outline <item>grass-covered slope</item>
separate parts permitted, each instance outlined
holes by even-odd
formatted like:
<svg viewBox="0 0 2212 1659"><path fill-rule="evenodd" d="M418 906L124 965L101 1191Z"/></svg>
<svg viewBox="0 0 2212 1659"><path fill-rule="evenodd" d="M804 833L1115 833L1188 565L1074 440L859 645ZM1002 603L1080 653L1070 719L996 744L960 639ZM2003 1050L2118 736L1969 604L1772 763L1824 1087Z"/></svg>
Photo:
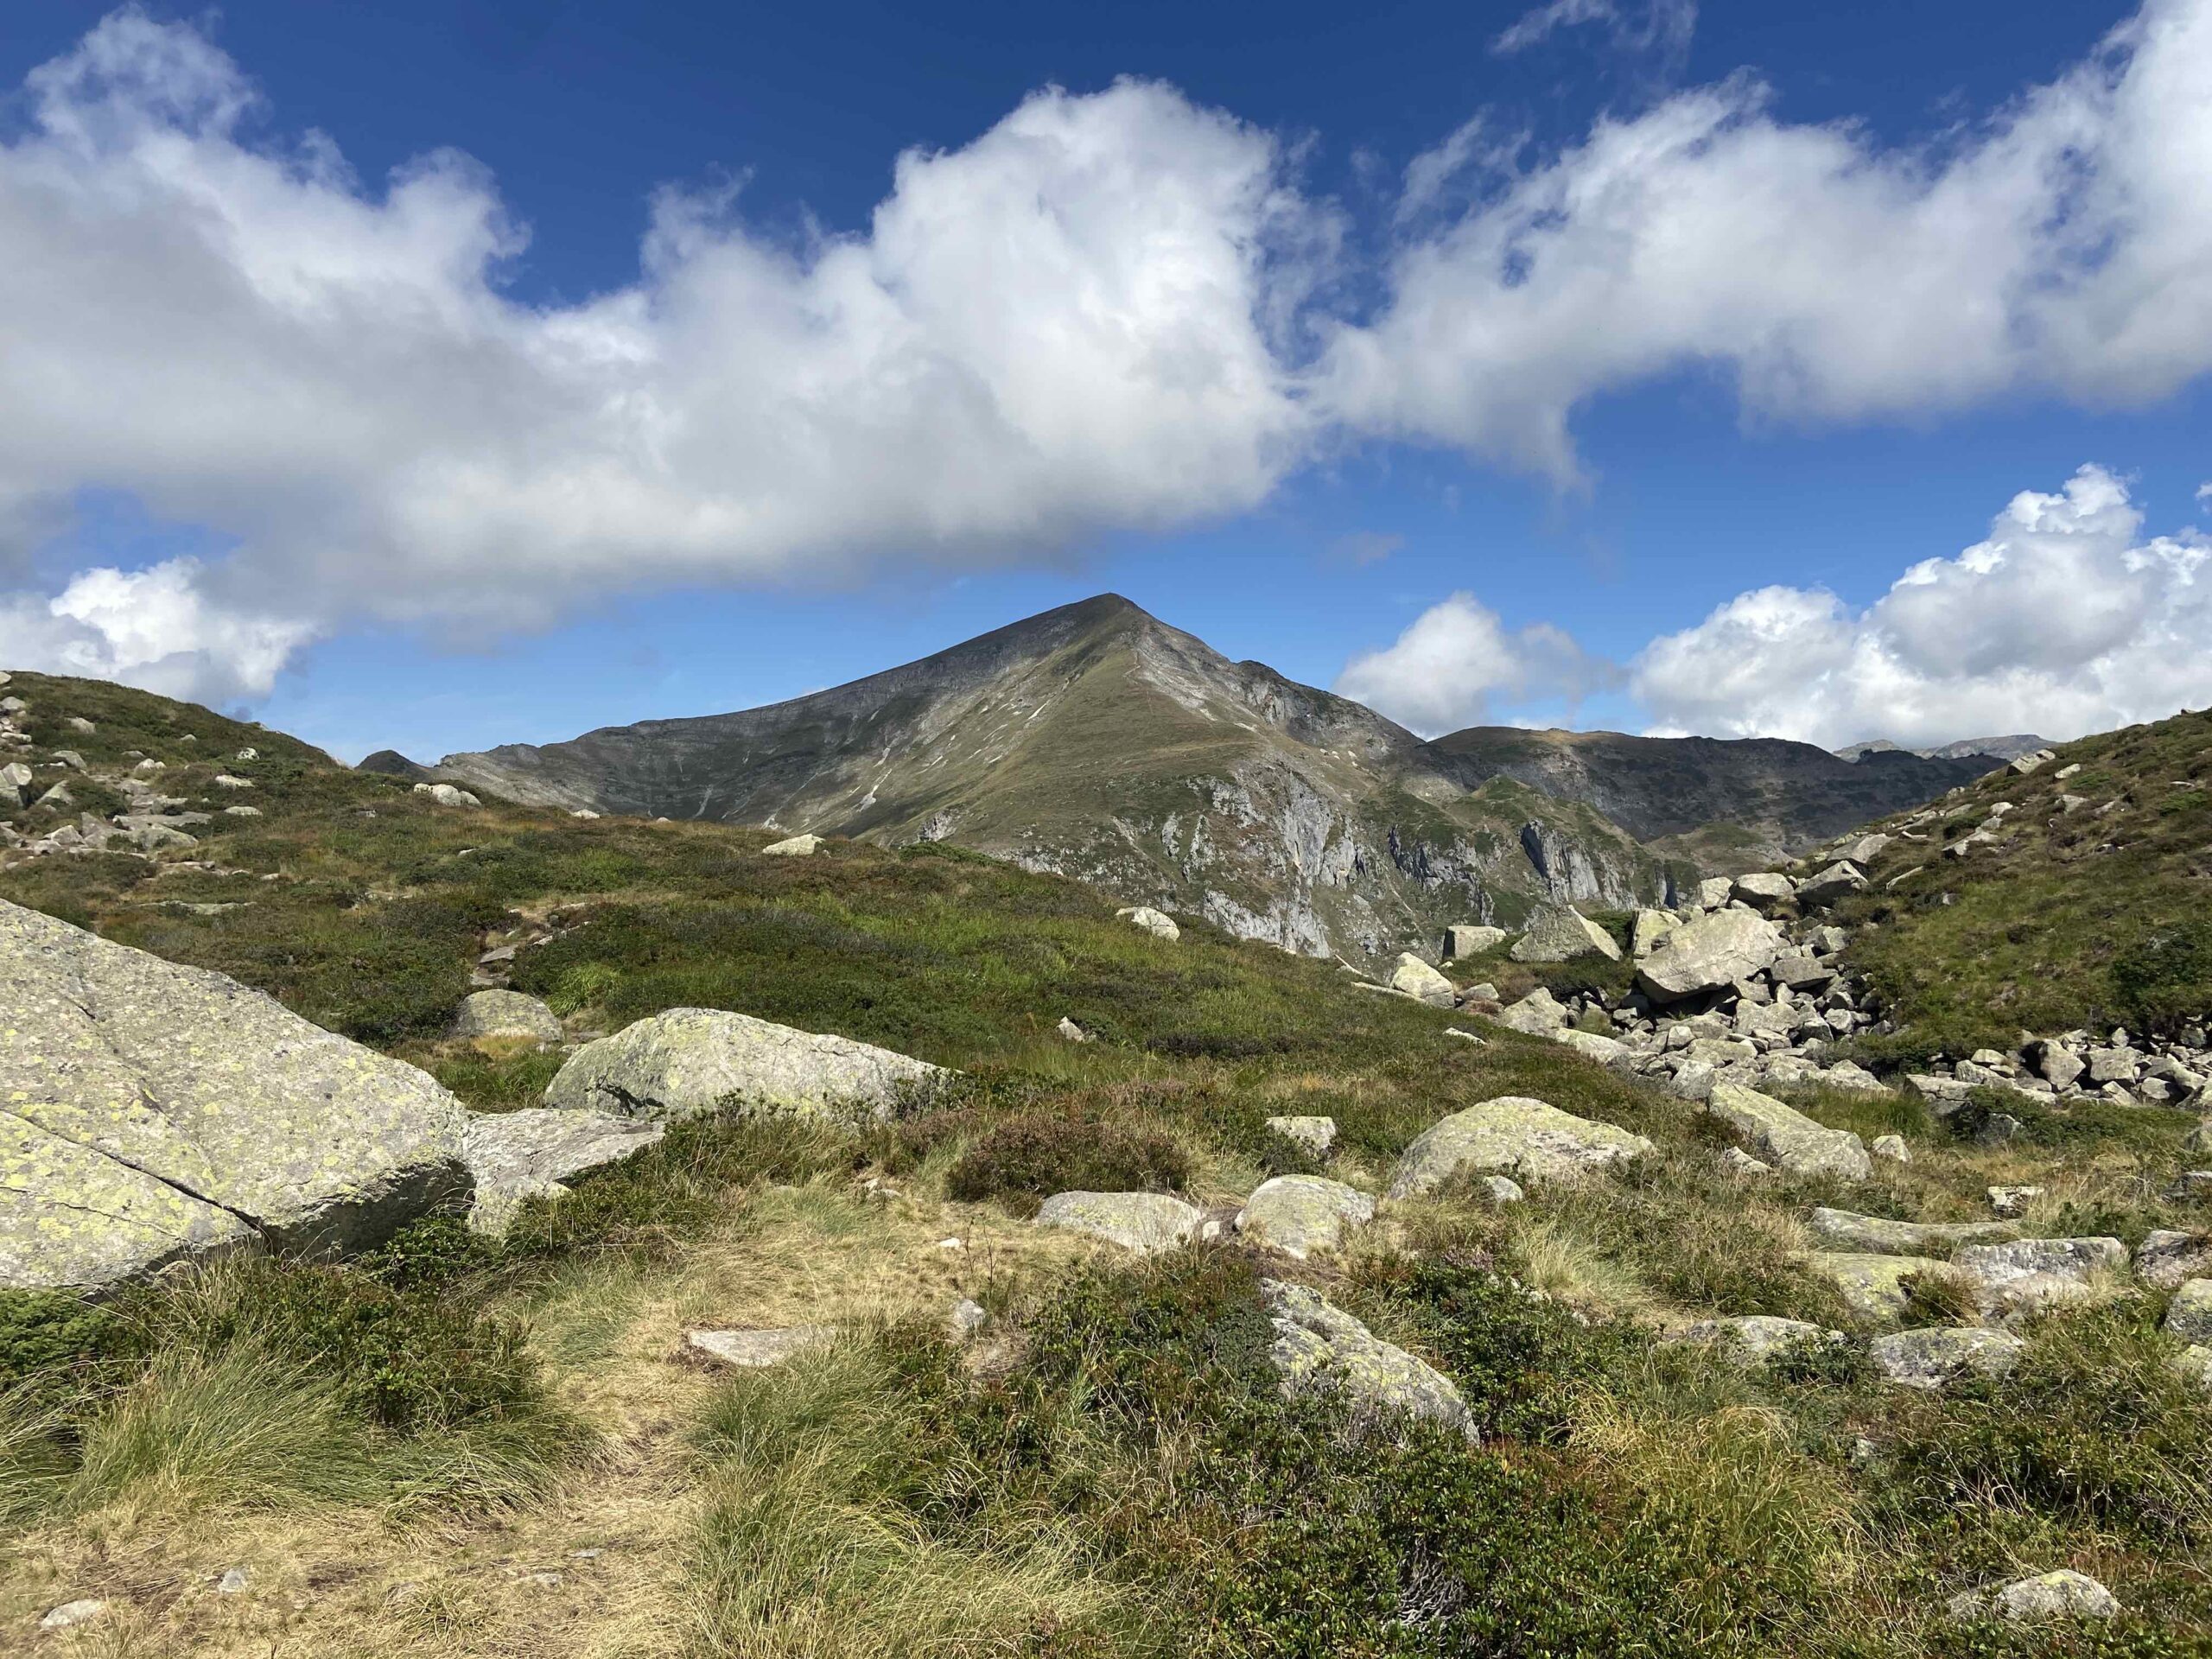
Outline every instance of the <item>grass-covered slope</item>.
<svg viewBox="0 0 2212 1659"><path fill-rule="evenodd" d="M1989 1150L1957 1140L1901 1096L1805 1102L1831 1124L1906 1135L1914 1158L1863 1183L1728 1177L1716 1128L1693 1106L1542 1041L1360 989L1341 971L1183 920L1175 944L1132 928L1092 889L947 849L835 842L814 858L764 858L760 832L509 807L447 808L259 731L128 691L17 675L41 749L66 714L99 727L67 739L96 772L158 757L164 791L212 805L199 845L154 855L48 854L0 868L0 894L265 987L309 1016L429 1066L480 1109L531 1104L561 1057L442 1036L485 944L520 938L513 982L545 996L579 1035L685 1003L718 1007L892 1046L965 1073L938 1109L863 1131L706 1117L524 1215L498 1247L434 1221L351 1265L221 1262L93 1308L54 1297L0 1298L0 1647L92 1654L261 1656L1074 1656L2190 1655L2212 1651L2212 1405L2171 1367L2163 1293L2135 1293L2037 1325L2014 1376L1923 1396L1874 1382L1861 1329L1805 1259L1813 1203L1938 1221L1984 1216L1991 1182L2042 1184L2038 1230L2142 1236L2188 1219L2161 1199L2183 1126L2149 1113L2085 1113L2064 1141ZM1166 1187L1220 1207L1309 1159L1264 1128L1269 1115L1330 1114L1343 1128L1330 1174L1376 1192L1411 1138L1449 1112L1503 1094L1526 1094L1651 1137L1643 1163L1495 1209L1471 1185L1393 1208L1346 1253L1300 1264L1230 1238L1146 1262L1027 1220L1056 1189ZM1329 1402L1279 1398L1258 1279L1296 1277L1448 1372L1471 1402L1480 1440L1408 1421L1363 1432ZM2126 1610L2110 1627L2009 1634L1946 1621L1949 1593L2060 1564L2094 1573ZM1661 1338L1692 1317L1751 1313L1805 1318L1851 1333L1761 1373ZM686 1327L835 1325L839 1341L781 1370L733 1378L682 1360ZM106 1605L81 1627L41 1634L45 1610L81 1598ZM979 1340L957 1343L945 1316L961 1295L988 1310Z"/></svg>
<svg viewBox="0 0 2212 1659"><path fill-rule="evenodd" d="M1998 770L1927 810L1875 825L1896 836L1870 867L1870 888L1841 906L1840 918L1853 927L1851 957L1923 1049L1962 1054L1980 1046L2011 1047L2023 1030L2043 1035L2078 1028L2159 1030L2212 1008L2212 712L2199 712L2068 743L2031 774Z"/></svg>

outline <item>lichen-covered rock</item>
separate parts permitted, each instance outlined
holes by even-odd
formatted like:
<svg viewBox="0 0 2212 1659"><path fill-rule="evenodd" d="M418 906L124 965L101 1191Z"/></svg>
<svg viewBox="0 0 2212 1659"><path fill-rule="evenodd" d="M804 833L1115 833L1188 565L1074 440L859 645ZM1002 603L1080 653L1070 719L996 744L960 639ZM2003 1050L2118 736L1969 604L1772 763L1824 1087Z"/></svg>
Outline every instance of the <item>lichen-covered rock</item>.
<svg viewBox="0 0 2212 1659"><path fill-rule="evenodd" d="M1322 1116L1286 1116L1271 1117L1264 1120L1264 1127L1300 1147L1316 1158L1326 1157L1338 1132L1334 1117Z"/></svg>
<svg viewBox="0 0 2212 1659"><path fill-rule="evenodd" d="M1169 1195L1153 1192L1101 1192L1075 1191L1056 1194L1043 1201L1035 1224L1084 1233L1141 1254L1155 1254L1173 1249L1195 1236L1205 1218L1204 1211Z"/></svg>
<svg viewBox="0 0 2212 1659"><path fill-rule="evenodd" d="M1713 1345L1732 1359L1747 1365L1764 1365L1784 1350L1808 1344L1840 1343L1846 1340L1842 1333L1808 1322L1772 1316L1738 1316L1700 1320L1686 1327L1680 1335L1682 1341Z"/></svg>
<svg viewBox="0 0 2212 1659"><path fill-rule="evenodd" d="M1805 880L1798 888L1796 895L1801 903L1815 906L1830 904L1853 893L1863 890L1868 883L1865 874L1849 861L1840 861Z"/></svg>
<svg viewBox="0 0 2212 1659"><path fill-rule="evenodd" d="M1916 1329L1877 1338L1869 1347L1873 1362L1887 1380L1904 1386L1927 1390L1937 1389L1969 1372L1987 1376L1999 1376L2012 1370L2025 1345L2019 1338L2005 1332L1980 1326Z"/></svg>
<svg viewBox="0 0 2212 1659"><path fill-rule="evenodd" d="M1706 1109L1727 1125L1756 1154L1790 1174L1832 1174L1851 1180L1865 1180L1871 1173L1871 1163L1863 1143L1854 1132L1829 1129L1779 1101L1737 1084L1716 1081L1706 1103Z"/></svg>
<svg viewBox="0 0 2212 1659"><path fill-rule="evenodd" d="M1394 1175L1389 1196L1396 1198L1431 1192L1461 1174L1508 1173L1529 1180L1569 1176L1651 1152L1653 1144L1643 1136L1614 1125L1579 1117L1529 1096L1502 1096L1471 1107L1433 1124L1407 1147Z"/></svg>
<svg viewBox="0 0 2212 1659"><path fill-rule="evenodd" d="M2057 1569L1952 1597L1947 1607L1953 1618L1961 1622L1992 1617L2012 1623L2037 1622L2060 1618L2109 1620L2119 1613L2119 1604L2107 1588L2087 1575L2068 1569Z"/></svg>
<svg viewBox="0 0 2212 1659"><path fill-rule="evenodd" d="M1269 1353L1287 1397L1315 1389L1339 1393L1350 1402L1356 1414L1372 1424L1389 1413L1401 1412L1459 1427L1471 1440L1476 1435L1465 1402L1452 1381L1406 1351L1375 1337L1363 1323L1338 1309L1309 1287L1275 1281L1261 1281L1276 1335Z"/></svg>
<svg viewBox="0 0 2212 1659"><path fill-rule="evenodd" d="M1772 964L1784 945L1782 935L1770 921L1750 911L1731 908L1704 914L1673 930L1637 968L1637 985L1655 1001L1667 1003L1720 989L1752 978Z"/></svg>
<svg viewBox="0 0 2212 1659"><path fill-rule="evenodd" d="M1733 899L1762 912L1772 910L1787 902L1796 893L1796 884L1787 874L1773 872L1750 873L1737 877L1731 886L1730 893Z"/></svg>
<svg viewBox="0 0 2212 1659"><path fill-rule="evenodd" d="M2164 1327L2171 1336L2190 1344L2212 1344L2212 1278L2190 1280L2182 1284L2168 1306Z"/></svg>
<svg viewBox="0 0 2212 1659"><path fill-rule="evenodd" d="M1732 1176L1751 1178L1777 1178L1782 1173L1773 1166L1762 1161L1736 1147L1725 1148L1717 1160L1718 1166L1725 1173Z"/></svg>
<svg viewBox="0 0 2212 1659"><path fill-rule="evenodd" d="M2145 1284L2158 1289L2176 1290L2189 1278L2212 1277L2212 1236L2175 1230L2157 1230L2146 1235L2135 1256L2135 1274Z"/></svg>
<svg viewBox="0 0 2212 1659"><path fill-rule="evenodd" d="M1912 1161L1909 1146L1901 1135L1892 1133L1878 1136L1869 1148L1871 1156L1899 1164L1908 1165Z"/></svg>
<svg viewBox="0 0 2212 1659"><path fill-rule="evenodd" d="M2006 1222L1965 1223L1916 1223L1861 1215L1828 1207L1815 1207L1809 1214L1808 1228L1823 1243L1839 1250L1906 1255L1933 1255L1951 1251L1964 1244L2015 1238L2018 1229Z"/></svg>
<svg viewBox="0 0 2212 1659"><path fill-rule="evenodd" d="M1549 906L1536 912L1507 953L1512 961L1522 963L1559 963L1595 954L1617 962L1621 957L1621 949L1610 932L1568 906Z"/></svg>
<svg viewBox="0 0 2212 1659"><path fill-rule="evenodd" d="M1489 950L1503 942L1507 936L1503 930L1485 925L1456 925L1446 929L1444 942L1443 953L1446 959L1473 956Z"/></svg>
<svg viewBox="0 0 2212 1659"><path fill-rule="evenodd" d="M1372 1220L1376 1201L1345 1184L1317 1176L1294 1174L1272 1178L1254 1190L1235 1219L1237 1230L1255 1243L1300 1259L1338 1247L1345 1233Z"/></svg>
<svg viewBox="0 0 2212 1659"><path fill-rule="evenodd" d="M2056 1305L2090 1299L2099 1280L2126 1271L2129 1254L2118 1238L2105 1237L2016 1240L2010 1243L1964 1245L1954 1253L1953 1264L1974 1282L1978 1303L1986 1317L2013 1318L2039 1312Z"/></svg>
<svg viewBox="0 0 2212 1659"><path fill-rule="evenodd" d="M0 1288L94 1287L148 1272L184 1255L257 1243L319 1255L367 1247L435 1205L467 1195L462 1108L428 1074L310 1024L266 996L218 974L171 963L11 904L0 905Z"/></svg>
<svg viewBox="0 0 2212 1659"><path fill-rule="evenodd" d="M1895 1323L1908 1307L1908 1297L1903 1281L1908 1275L1924 1273L1941 1274L1949 1271L1948 1264L1932 1258L1855 1252L1816 1252L1807 1257L1808 1268L1833 1283L1852 1313L1871 1323Z"/></svg>
<svg viewBox="0 0 2212 1659"><path fill-rule="evenodd" d="M1639 958L1649 955L1667 936L1682 925L1679 918L1668 912L1642 908L1635 913L1630 933L1630 955Z"/></svg>
<svg viewBox="0 0 2212 1659"><path fill-rule="evenodd" d="M880 1116L942 1088L952 1073L904 1055L837 1036L808 1033L731 1012L678 1007L642 1020L578 1050L557 1072L544 1097L547 1107L661 1120L684 1117L727 1106L763 1115L831 1116L861 1114Z"/></svg>
<svg viewBox="0 0 2212 1659"><path fill-rule="evenodd" d="M1387 983L1390 988L1434 1006L1450 1008L1457 1001L1457 991L1452 982L1434 967L1410 951L1399 955Z"/></svg>
<svg viewBox="0 0 2212 1659"><path fill-rule="evenodd" d="M469 1039L483 1037L528 1038L543 1044L560 1043L564 1034L561 1020L544 1002L535 997L509 989L493 988L475 991L462 1000L448 1033L454 1038Z"/></svg>
<svg viewBox="0 0 2212 1659"><path fill-rule="evenodd" d="M1599 1065L1618 1065L1631 1058L1633 1052L1624 1044L1615 1039L1568 1027L1561 1027L1547 1033L1552 1039Z"/></svg>
<svg viewBox="0 0 2212 1659"><path fill-rule="evenodd" d="M1116 911L1117 918L1125 920L1165 942L1174 942L1179 939L1179 927L1169 916L1152 906L1131 906Z"/></svg>
<svg viewBox="0 0 2212 1659"><path fill-rule="evenodd" d="M464 1157L476 1185L468 1224L473 1230L494 1236L504 1236L520 1205L528 1198L564 1196L569 1178L627 1158L661 1140L666 1128L659 1122L593 1112L538 1108L505 1113L479 1115L470 1119L464 1139Z"/></svg>

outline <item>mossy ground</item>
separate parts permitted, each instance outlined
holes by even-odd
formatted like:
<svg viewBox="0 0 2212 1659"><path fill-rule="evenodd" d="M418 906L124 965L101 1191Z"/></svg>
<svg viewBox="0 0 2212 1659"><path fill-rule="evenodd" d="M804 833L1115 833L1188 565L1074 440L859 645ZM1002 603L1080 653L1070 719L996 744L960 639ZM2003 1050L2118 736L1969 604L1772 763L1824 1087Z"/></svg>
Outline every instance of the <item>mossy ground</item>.
<svg viewBox="0 0 2212 1659"><path fill-rule="evenodd" d="M966 1073L938 1112L861 1133L705 1119L524 1218L496 1249L437 1223L348 1268L223 1264L95 1311L60 1299L8 1299L0 1340L17 1382L0 1425L0 1629L61 1652L153 1655L1422 1655L2212 1654L2212 1409L2167 1370L2156 1294L2044 1322L2016 1377L1928 1398L1877 1385L1859 1343L1754 1375L1658 1338L1688 1316L1764 1312L1847 1325L1832 1291L1800 1265L1807 1208L1821 1202L1936 1220L1983 1215L1990 1182L2044 1184L2038 1230L2142 1232L2184 1220L2156 1197L2177 1164L2178 1122L2088 1114L1999 1153L1959 1142L1899 1097L1805 1096L1827 1122L1908 1137L1916 1160L1865 1185L1730 1181L1713 1165L1719 1140L1692 1108L1536 1040L1357 990L1336 969L1185 924L1174 946L1120 923L1096 893L941 848L763 859L766 833L429 803L261 733L113 690L18 677L17 690L168 762L164 786L196 800L218 765L253 778L263 819L217 822L192 860L52 859L0 873L0 894L264 987L309 1016L429 1066L480 1109L534 1100L551 1061L442 1039L486 931L550 919L558 938L519 953L514 979L590 1029L688 1002L894 1046ZM1498 1211L1465 1189L1395 1210L1345 1255L1297 1269L1339 1304L1458 1377L1484 1429L1480 1445L1414 1427L1363 1439L1329 1407L1275 1397L1255 1278L1289 1268L1227 1243L1144 1264L1021 1220L1039 1191L1095 1170L1226 1203L1287 1163L1268 1116L1325 1112L1342 1126L1331 1173L1376 1189L1408 1140L1448 1111L1517 1093L1650 1135L1653 1160ZM2012 1638L1942 1623L1947 1593L2053 1564L2092 1572L2129 1610L2113 1628ZM846 1338L785 1372L729 1380L679 1361L686 1326L835 1323ZM70 1636L29 1636L43 1607L91 1594L111 1611ZM992 1313L980 1342L955 1345L944 1319L963 1294ZM218 1594L219 1573L251 1567L247 1593ZM1052 1034L1064 1014L1097 1035L1079 1046Z"/></svg>

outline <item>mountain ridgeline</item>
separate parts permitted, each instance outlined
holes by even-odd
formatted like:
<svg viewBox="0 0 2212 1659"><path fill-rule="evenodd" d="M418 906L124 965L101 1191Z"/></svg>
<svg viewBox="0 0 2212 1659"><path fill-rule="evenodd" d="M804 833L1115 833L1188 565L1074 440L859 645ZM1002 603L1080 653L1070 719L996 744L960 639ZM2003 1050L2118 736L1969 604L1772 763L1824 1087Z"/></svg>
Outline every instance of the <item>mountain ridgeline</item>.
<svg viewBox="0 0 2212 1659"><path fill-rule="evenodd" d="M1362 705L1224 656L1116 595L1103 595L1018 622L916 662L796 700L743 712L604 728L565 742L448 755L434 775L526 804L658 817L723 821L897 842L943 840L1096 883L1127 898L1205 916L1233 932L1309 953L1392 951L1455 920L1516 924L1548 897L1604 906L1666 902L1692 877L1797 851L1865 821L1918 804L1987 770L1991 761L1879 752L1854 763L1808 745L1477 728L1428 742ZM363 765L409 776L430 774L387 751Z"/></svg>

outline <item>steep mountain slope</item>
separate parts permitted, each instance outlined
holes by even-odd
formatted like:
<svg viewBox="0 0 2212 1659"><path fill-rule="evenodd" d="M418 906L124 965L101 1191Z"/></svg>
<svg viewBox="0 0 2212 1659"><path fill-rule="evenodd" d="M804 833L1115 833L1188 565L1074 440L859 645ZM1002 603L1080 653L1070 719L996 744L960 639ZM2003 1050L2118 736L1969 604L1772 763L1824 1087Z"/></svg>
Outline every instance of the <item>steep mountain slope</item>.
<svg viewBox="0 0 2212 1659"><path fill-rule="evenodd" d="M1206 916L1237 933L1307 951L1395 949L1454 920L1516 918L1547 893L1608 906L1664 897L1669 873L1623 831L1580 803L1553 799L1507 779L1469 791L1424 765L1419 739L1357 703L1289 681L1258 663L1237 663L1109 594L1039 615L906 666L795 701L743 713L609 728L565 743L448 756L439 773L524 803L765 825L899 842L947 840L1096 882L1121 894Z"/></svg>
<svg viewBox="0 0 2212 1659"><path fill-rule="evenodd" d="M2003 769L1922 811L1902 815L1876 826L1892 837L1869 865L1870 887L1838 908L1854 930L1851 954L1921 1051L1961 1054L2014 1041L2022 1029L2044 1034L2072 1028L2160 1030L2202 1020L2212 1002L2212 713L2198 712L2067 743L2026 773Z"/></svg>
<svg viewBox="0 0 2212 1659"><path fill-rule="evenodd" d="M1666 900L1681 878L1778 856L1855 823L1927 799L1981 768L1894 754L1854 766L1805 745L1475 730L1429 744L1357 703L1288 680L1259 663L1235 663L1116 595L1103 595L1012 625L912 664L791 702L740 713L606 728L567 742L447 756L439 774L529 804L760 824L899 842L943 839L1096 882L1124 896L1205 915L1236 932L1310 952L1394 950L1462 919L1516 921L1547 895L1604 906ZM1698 830L1678 845L1638 846L1639 840ZM401 773L413 763L384 754L375 766Z"/></svg>

